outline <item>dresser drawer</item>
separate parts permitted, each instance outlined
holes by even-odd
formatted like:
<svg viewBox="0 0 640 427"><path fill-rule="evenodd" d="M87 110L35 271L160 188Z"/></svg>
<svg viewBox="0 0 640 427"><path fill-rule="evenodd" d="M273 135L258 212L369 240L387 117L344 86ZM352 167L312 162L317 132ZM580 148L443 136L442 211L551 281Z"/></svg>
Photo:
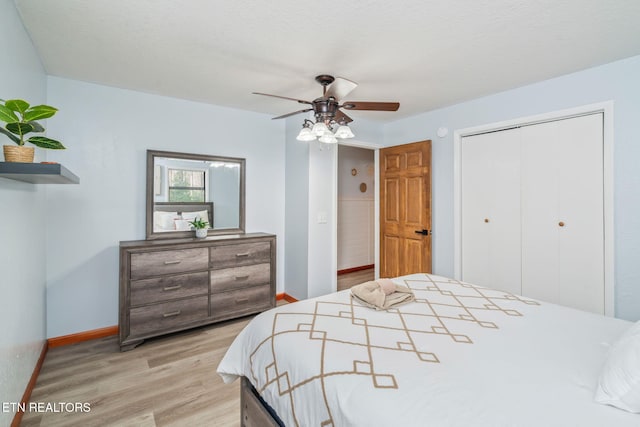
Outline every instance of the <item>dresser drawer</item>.
<svg viewBox="0 0 640 427"><path fill-rule="evenodd" d="M165 332L175 328L191 323L207 319L208 315L208 296L197 297L176 301L133 308L130 311L130 336L141 336L159 331Z"/></svg>
<svg viewBox="0 0 640 427"><path fill-rule="evenodd" d="M271 308L271 288L269 284L220 293L211 295L211 316L213 320L224 318L240 316Z"/></svg>
<svg viewBox="0 0 640 427"><path fill-rule="evenodd" d="M218 269L264 263L269 263L271 260L271 246L269 242L254 242L252 243L247 243L228 245L215 246L210 248L210 267L214 269Z"/></svg>
<svg viewBox="0 0 640 427"><path fill-rule="evenodd" d="M188 249L159 251L131 254L131 267L130 278L133 280L168 274L202 270L208 269L208 252L207 248L194 248Z"/></svg>
<svg viewBox="0 0 640 427"><path fill-rule="evenodd" d="M131 282L130 291L130 304L133 306L165 301L197 295L208 294L208 272L201 272L145 279Z"/></svg>
<svg viewBox="0 0 640 427"><path fill-rule="evenodd" d="M211 292L221 292L251 286L261 285L270 283L270 263L261 264L232 268L217 270L212 270L210 274Z"/></svg>

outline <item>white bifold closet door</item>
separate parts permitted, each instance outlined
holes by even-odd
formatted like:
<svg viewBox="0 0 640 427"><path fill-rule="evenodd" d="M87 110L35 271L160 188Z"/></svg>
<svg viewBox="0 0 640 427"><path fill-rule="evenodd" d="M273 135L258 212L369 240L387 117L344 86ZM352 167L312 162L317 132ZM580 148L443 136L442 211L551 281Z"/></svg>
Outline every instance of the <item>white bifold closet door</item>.
<svg viewBox="0 0 640 427"><path fill-rule="evenodd" d="M520 226L521 219L520 200L520 133L518 128L504 131L483 134L463 139L462 162L462 234L463 238L462 253L462 279L472 283L518 294L521 294L521 251Z"/></svg>
<svg viewBox="0 0 640 427"><path fill-rule="evenodd" d="M462 138L462 278L467 281L551 302L597 313L604 313L604 221L603 188L603 114L593 114Z"/></svg>
<svg viewBox="0 0 640 427"><path fill-rule="evenodd" d="M522 127L522 156L527 166L522 168L521 182L522 190L522 236L523 243L522 294L538 299L593 312L604 314L604 216L603 193L603 122L602 113Z"/></svg>

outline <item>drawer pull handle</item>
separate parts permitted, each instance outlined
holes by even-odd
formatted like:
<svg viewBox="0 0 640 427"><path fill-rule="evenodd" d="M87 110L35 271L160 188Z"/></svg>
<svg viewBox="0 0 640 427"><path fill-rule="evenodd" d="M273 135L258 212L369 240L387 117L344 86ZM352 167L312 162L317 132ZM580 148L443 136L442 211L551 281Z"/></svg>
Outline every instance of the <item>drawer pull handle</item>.
<svg viewBox="0 0 640 427"><path fill-rule="evenodd" d="M249 278L249 275L246 275L242 276L236 276L235 279L237 281L241 280L245 280Z"/></svg>
<svg viewBox="0 0 640 427"><path fill-rule="evenodd" d="M164 265L172 265L181 263L181 260L176 260L172 261L164 261Z"/></svg>
<svg viewBox="0 0 640 427"><path fill-rule="evenodd" d="M236 298L236 303L246 303L250 300L247 298Z"/></svg>
<svg viewBox="0 0 640 427"><path fill-rule="evenodd" d="M163 316L165 318L177 316L181 314L181 310L179 310L172 312L168 313L164 313Z"/></svg>
<svg viewBox="0 0 640 427"><path fill-rule="evenodd" d="M170 291L177 290L183 287L181 286L183 285L176 285L174 286L168 286L163 288L163 291Z"/></svg>
<svg viewBox="0 0 640 427"><path fill-rule="evenodd" d="M248 257L250 255L247 251L247 253L242 253L236 254L236 257Z"/></svg>

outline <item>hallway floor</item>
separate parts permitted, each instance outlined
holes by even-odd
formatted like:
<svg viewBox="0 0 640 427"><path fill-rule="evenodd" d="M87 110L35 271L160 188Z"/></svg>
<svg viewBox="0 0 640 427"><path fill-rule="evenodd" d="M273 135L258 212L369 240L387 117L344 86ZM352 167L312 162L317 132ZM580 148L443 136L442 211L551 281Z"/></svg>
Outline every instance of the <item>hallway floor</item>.
<svg viewBox="0 0 640 427"><path fill-rule="evenodd" d="M350 288L355 285L369 281L374 280L374 268L370 268L368 269L354 272L341 275L338 276L337 285L337 290L339 291Z"/></svg>

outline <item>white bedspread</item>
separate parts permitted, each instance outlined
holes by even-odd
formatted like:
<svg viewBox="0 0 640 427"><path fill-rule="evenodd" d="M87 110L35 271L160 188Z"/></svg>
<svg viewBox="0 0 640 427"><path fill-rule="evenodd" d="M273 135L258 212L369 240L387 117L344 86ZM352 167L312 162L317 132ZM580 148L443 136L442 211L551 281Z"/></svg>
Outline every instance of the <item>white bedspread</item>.
<svg viewBox="0 0 640 427"><path fill-rule="evenodd" d="M640 426L640 416L593 402L598 375L609 347L632 323L487 289L432 275L417 274L393 279L397 283L410 287L416 295L416 301L385 313L360 306L346 291L282 306L259 315L238 335L217 369L226 383L245 375L264 398L276 411L287 426L564 426Z"/></svg>

